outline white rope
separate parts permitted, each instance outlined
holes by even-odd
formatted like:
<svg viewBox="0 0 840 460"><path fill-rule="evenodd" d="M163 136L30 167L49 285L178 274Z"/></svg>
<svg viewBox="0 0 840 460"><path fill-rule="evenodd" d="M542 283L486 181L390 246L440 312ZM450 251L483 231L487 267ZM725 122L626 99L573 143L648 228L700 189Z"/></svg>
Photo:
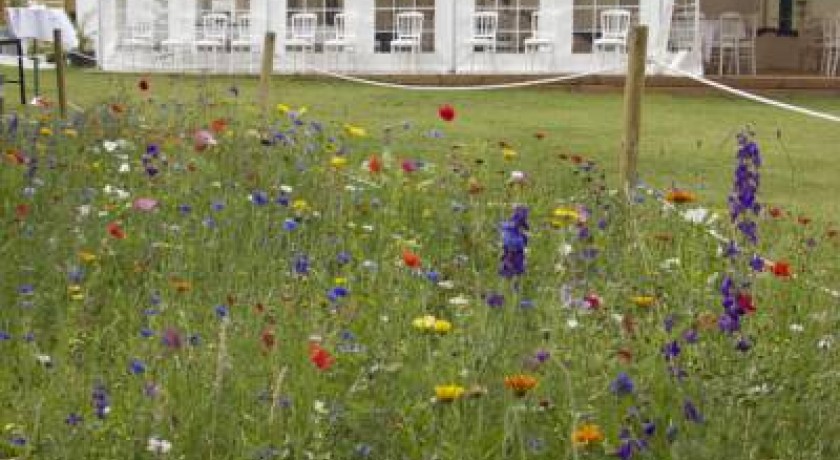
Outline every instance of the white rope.
<svg viewBox="0 0 840 460"><path fill-rule="evenodd" d="M664 194L660 191L653 188L643 183L639 182L637 187L646 191L653 195L656 199L664 208L672 211L679 212L677 206L664 199ZM815 288L836 299L840 299L840 291L819 285L809 280L805 279L804 281L809 287ZM725 244L729 243L730 240L721 235L718 231L707 224L703 226L706 233L718 242ZM766 262L771 262L767 259L761 257L762 260ZM791 277L798 278L795 274Z"/></svg>
<svg viewBox="0 0 840 460"><path fill-rule="evenodd" d="M598 75L609 71L618 70L618 66L610 68L603 68L581 73L526 81L501 84L476 85L468 86L424 86L393 83L367 79L334 72L307 65L306 67L313 72L341 80L373 86L396 89L420 91L471 91L505 89L541 85L584 78L589 76Z"/></svg>
<svg viewBox="0 0 840 460"><path fill-rule="evenodd" d="M813 110L778 101L737 89L708 79L653 59L653 63L700 83L716 88L720 90L746 99L783 109L826 120L834 122L840 122L840 116L830 114Z"/></svg>

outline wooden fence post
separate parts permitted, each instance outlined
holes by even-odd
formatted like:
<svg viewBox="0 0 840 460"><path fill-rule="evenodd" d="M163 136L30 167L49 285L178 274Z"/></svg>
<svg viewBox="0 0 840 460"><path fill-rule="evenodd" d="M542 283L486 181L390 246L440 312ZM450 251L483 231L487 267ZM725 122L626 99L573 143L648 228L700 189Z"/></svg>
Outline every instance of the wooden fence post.
<svg viewBox="0 0 840 460"><path fill-rule="evenodd" d="M54 55L56 70L57 86L60 117L65 118L67 113L67 102L65 80L65 59L62 41L62 34L60 29L54 29L53 33L54 47Z"/></svg>
<svg viewBox="0 0 840 460"><path fill-rule="evenodd" d="M276 36L275 32L267 32L264 39L262 61L258 95L264 111L264 115L267 113L270 101L269 94L270 82L274 64L274 55Z"/></svg>
<svg viewBox="0 0 840 460"><path fill-rule="evenodd" d="M644 91L648 34L648 26L641 25L632 27L628 40L629 46L627 71L625 79L623 136L621 150L619 159L620 185L625 198L631 199L638 180L637 167L640 135L642 96Z"/></svg>

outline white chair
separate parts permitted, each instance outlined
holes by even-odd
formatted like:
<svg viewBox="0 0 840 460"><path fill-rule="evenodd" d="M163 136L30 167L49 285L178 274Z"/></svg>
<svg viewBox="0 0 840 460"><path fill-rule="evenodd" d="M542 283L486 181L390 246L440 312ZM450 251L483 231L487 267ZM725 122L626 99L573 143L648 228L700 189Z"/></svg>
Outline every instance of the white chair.
<svg viewBox="0 0 840 460"><path fill-rule="evenodd" d="M291 16L289 30L289 35L284 45L287 51L293 53L293 70L297 70L297 56L296 52L301 51L303 67L306 68L306 60L307 52L314 52L315 37L317 22L317 18L316 14L310 13L296 13Z"/></svg>
<svg viewBox="0 0 840 460"><path fill-rule="evenodd" d="M347 55L348 67L352 69L353 65L353 60L349 57L350 53L355 53L356 47L356 39L352 32L347 32L353 28L347 28L352 25L347 15L343 14L336 14L334 18L334 25L329 39L326 39L323 44L324 49L325 59L329 62L330 55L335 57L335 67L340 69L340 55Z"/></svg>
<svg viewBox="0 0 840 460"><path fill-rule="evenodd" d="M748 25L743 16L736 12L727 12L720 15L718 51L718 72L721 76L724 71L725 60L729 59L730 69L734 67L735 73L740 75L742 59L746 58L750 64L752 73L756 74L755 51L755 28L753 24Z"/></svg>
<svg viewBox="0 0 840 460"><path fill-rule="evenodd" d="M255 57L259 54L261 48L257 38L252 32L252 25L250 13L242 13L236 19L233 29L233 35L230 42L231 56L229 63L229 70L232 74L234 70L234 56L244 55L247 60L247 67L249 74L254 72Z"/></svg>
<svg viewBox="0 0 840 460"><path fill-rule="evenodd" d="M397 13L395 20L395 39L390 42L391 51L399 57L403 54L403 51L407 51L409 55L409 64L412 71L416 68L416 55L420 53L422 45L422 36L424 16L421 12L412 11L412 12Z"/></svg>
<svg viewBox="0 0 840 460"><path fill-rule="evenodd" d="M544 23L546 19L546 14L536 11L531 14L531 34L528 38L524 39L523 43L528 62L529 70L534 70L537 56L542 52L551 56L554 51L554 37L550 34L546 32L547 28ZM546 70L550 69L550 64Z"/></svg>
<svg viewBox="0 0 840 460"><path fill-rule="evenodd" d="M138 51L143 56L149 55L154 47L154 31L151 22L135 22L127 27L127 35L121 42L121 47L125 50L122 54L123 62L123 66L125 66L124 58L131 56L131 69L138 69L137 57Z"/></svg>
<svg viewBox="0 0 840 460"><path fill-rule="evenodd" d="M824 32L825 37L824 42L823 59L825 63L824 68L824 72L826 76L834 77L837 76L838 66L840 63L840 17L825 19Z"/></svg>
<svg viewBox="0 0 840 460"><path fill-rule="evenodd" d="M195 47L198 52L202 49L206 49L212 57L212 62L211 71L219 71L218 62L218 55L225 50L226 42L228 34L229 19L228 15L221 13L210 13L203 16L202 21L202 35L200 39L195 41ZM205 55L205 64L207 64L207 59Z"/></svg>
<svg viewBox="0 0 840 460"><path fill-rule="evenodd" d="M475 54L480 51L486 58L489 52L491 57L496 53L498 22L498 12L493 12L486 11L473 13L472 23L473 25L472 36L466 41L470 48L471 64L471 70L474 70L475 58Z"/></svg>
<svg viewBox="0 0 840 460"><path fill-rule="evenodd" d="M596 54L599 58L598 61L600 65L604 64L603 56L610 51L615 57L619 58L627 54L627 37L629 32L631 20L631 15L630 11L622 9L609 9L601 12L600 18L601 36L593 41L593 47Z"/></svg>

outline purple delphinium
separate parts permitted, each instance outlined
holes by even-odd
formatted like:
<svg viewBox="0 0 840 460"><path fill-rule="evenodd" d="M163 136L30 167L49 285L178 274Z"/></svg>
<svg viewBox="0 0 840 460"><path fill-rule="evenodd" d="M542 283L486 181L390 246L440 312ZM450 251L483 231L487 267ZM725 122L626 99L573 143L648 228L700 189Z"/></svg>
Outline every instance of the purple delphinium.
<svg viewBox="0 0 840 460"><path fill-rule="evenodd" d="M502 277L509 278L525 274L525 251L528 241L528 237L526 233L529 228L528 221L528 208L524 206L517 206L510 220L502 222L500 229L503 247L503 253L499 273Z"/></svg>

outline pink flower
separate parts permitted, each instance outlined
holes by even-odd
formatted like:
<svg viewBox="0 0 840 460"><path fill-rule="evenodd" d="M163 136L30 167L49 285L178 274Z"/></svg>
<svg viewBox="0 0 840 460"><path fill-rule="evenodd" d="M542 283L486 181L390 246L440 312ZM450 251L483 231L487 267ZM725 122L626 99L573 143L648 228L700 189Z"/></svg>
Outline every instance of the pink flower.
<svg viewBox="0 0 840 460"><path fill-rule="evenodd" d="M210 146L217 145L217 142L212 133L206 130L197 130L194 136L194 146L196 151L200 152L206 150Z"/></svg>
<svg viewBox="0 0 840 460"><path fill-rule="evenodd" d="M158 207L158 201L152 198L137 198L133 204L133 209L140 211L152 211Z"/></svg>

